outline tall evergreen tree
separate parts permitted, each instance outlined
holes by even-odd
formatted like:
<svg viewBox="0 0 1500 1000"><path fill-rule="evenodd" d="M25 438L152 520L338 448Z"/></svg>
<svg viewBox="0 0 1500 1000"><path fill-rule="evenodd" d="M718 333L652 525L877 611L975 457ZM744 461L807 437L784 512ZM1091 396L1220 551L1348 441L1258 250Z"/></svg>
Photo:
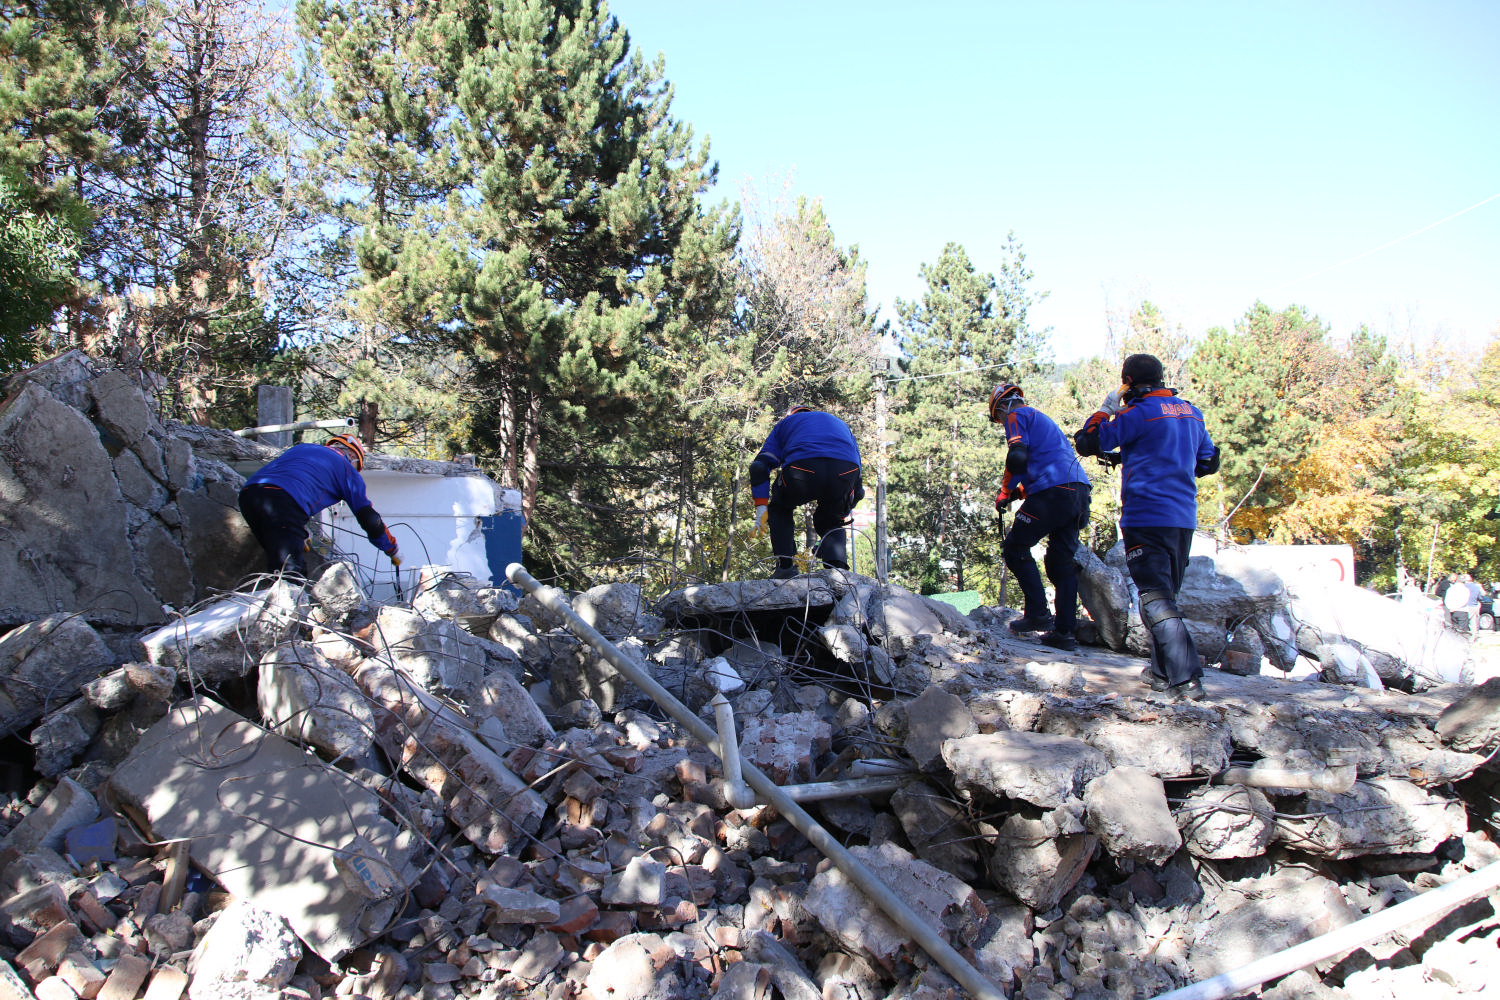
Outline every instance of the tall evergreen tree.
<svg viewBox="0 0 1500 1000"><path fill-rule="evenodd" d="M152 4L105 0L0 0L0 175L15 213L7 223L11 238L39 249L42 269L12 288L5 304L7 335L0 353L12 363L28 360L40 346L53 347L51 339L35 340L25 336L50 318L58 305L81 305L98 256L99 180L122 168L145 133L138 105L151 52L147 41L155 9ZM61 332L64 343L80 343L95 323L91 308L72 309ZM72 271L71 280L62 280L63 266Z"/></svg>
<svg viewBox="0 0 1500 1000"><path fill-rule="evenodd" d="M992 386L1002 381L1033 384L1046 363L1043 336L1029 327L1028 311L1033 299L1023 252L1012 235L1002 256L1002 282L976 270L962 246L949 243L935 264L921 267L928 288L919 302L897 301L898 335L905 358L892 400L891 428L899 435L891 475L890 502L892 534L911 540L891 554L897 573L929 593L950 590L949 576L958 589L989 583L992 574L971 580L971 560L982 570L998 566L998 545L979 545L995 526L993 500L1004 466L1005 440L988 421L986 405Z"/></svg>
<svg viewBox="0 0 1500 1000"><path fill-rule="evenodd" d="M330 207L345 226L360 274L351 314L374 360L395 350L457 351L477 409L457 443L491 459L500 479L519 488L533 530L573 537L611 505L582 503L582 491L640 466L639 433L661 425L667 394L653 376L658 365L692 343L692 331L712 325L730 306L719 262L732 245L733 228L724 212L703 210L699 203L715 172L687 125L674 121L660 64L646 65L616 20L590 3L519 0L502 4L301 0L298 18L321 73L312 80L327 137L317 156L346 178L345 197ZM542 494L555 499L543 512Z"/></svg>

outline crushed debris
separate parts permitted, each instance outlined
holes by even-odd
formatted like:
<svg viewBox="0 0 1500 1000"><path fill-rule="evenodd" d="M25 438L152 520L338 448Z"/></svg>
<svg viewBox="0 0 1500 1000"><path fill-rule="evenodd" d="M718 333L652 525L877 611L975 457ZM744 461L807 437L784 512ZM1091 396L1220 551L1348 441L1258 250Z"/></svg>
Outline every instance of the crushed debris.
<svg viewBox="0 0 1500 1000"><path fill-rule="evenodd" d="M1006 608L970 612L847 572L684 587L656 596L625 580L563 597L611 657L533 594L456 573L425 573L407 601L376 602L352 563L330 559L305 589L254 577L216 590L179 542L189 568L170 602L139 572L129 600L89 601L78 569L2 590L0 722L12 739L10 795L0 802L0 996L172 1000L180 997L561 998L948 998L974 993L850 877L840 855L873 874L1000 997L1068 1000L1158 996L1358 922L1500 862L1493 831L1500 711L1489 646L1453 634L1408 657L1393 643L1361 649L1367 666L1300 648L1349 642L1352 611L1334 627L1307 585L1276 588L1238 552L1217 573L1200 565L1199 630L1217 614L1218 641L1203 703L1166 703L1141 679L1128 610L1100 604L1121 589L1107 559L1086 569L1094 643L1066 655L1009 633ZM1459 997L1485 990L1500 931L1492 893L1484 893L1240 995L1282 997ZM204 433L134 416L134 389L71 368L79 379L10 390L0 422L43 411L72 429L82 481L121 483L112 446L154 448L192 470ZM134 539L198 481L152 473L130 493L161 504L148 514L115 486L122 539L100 544L128 564L144 552ZM735 761L795 796L795 808L744 803L709 739L729 712L738 733ZM689 726L609 662L619 655L693 717ZM45 480L11 452L1 487ZM1235 629L1253 621L1265 630L1254 665ZM1278 616L1302 615L1277 647ZM38 593L79 602L36 607Z"/></svg>

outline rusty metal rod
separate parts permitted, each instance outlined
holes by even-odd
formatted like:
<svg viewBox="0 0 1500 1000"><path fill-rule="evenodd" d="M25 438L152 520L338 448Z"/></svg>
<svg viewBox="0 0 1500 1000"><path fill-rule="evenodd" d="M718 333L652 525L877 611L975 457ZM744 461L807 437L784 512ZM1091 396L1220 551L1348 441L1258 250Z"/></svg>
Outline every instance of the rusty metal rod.
<svg viewBox="0 0 1500 1000"><path fill-rule="evenodd" d="M750 786L814 845L878 907L977 1000L1006 1000L1005 994L975 968L920 916L768 777L752 764L742 762L743 775ZM571 632L594 648L607 662L648 695L691 734L723 759L723 750L715 732L652 677L629 660L609 640L578 616L559 589L542 585L518 563L510 563L505 572L508 580L525 590L566 623Z"/></svg>

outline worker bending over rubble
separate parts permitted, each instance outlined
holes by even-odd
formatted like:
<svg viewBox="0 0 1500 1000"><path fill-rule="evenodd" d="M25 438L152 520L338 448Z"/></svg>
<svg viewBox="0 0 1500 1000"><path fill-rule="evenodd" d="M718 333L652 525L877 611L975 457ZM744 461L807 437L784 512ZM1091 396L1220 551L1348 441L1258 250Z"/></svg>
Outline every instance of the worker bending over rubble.
<svg viewBox="0 0 1500 1000"><path fill-rule="evenodd" d="M1065 435L1051 418L1027 404L1020 386L1003 382L992 391L988 406L990 422L1004 424L1008 448L1003 476L995 507L1001 518L1009 504L1018 499L1022 501L1002 542L1002 557L1023 592L1023 615L1009 623L1009 629L1017 634L1044 631L1040 641L1055 648L1070 651L1079 648L1075 635L1079 586L1075 562L1079 532L1087 524L1090 512L1090 482ZM1045 538L1048 544L1043 563L1054 589L1055 615L1049 612L1040 573L1031 549Z"/></svg>
<svg viewBox="0 0 1500 1000"><path fill-rule="evenodd" d="M1207 433L1202 412L1164 385L1164 369L1158 357L1136 353L1123 360L1120 389L1111 391L1074 437L1078 454L1117 457L1122 466L1122 512L1120 521L1128 571L1138 590L1141 616L1151 635L1151 663L1143 675L1154 691L1166 691L1172 700L1197 700L1204 696L1201 661L1176 601L1187 566L1197 521L1197 478L1217 472L1221 454Z"/></svg>
<svg viewBox="0 0 1500 1000"><path fill-rule="evenodd" d="M805 406L794 406L776 424L748 469L752 498L758 510L758 527L768 527L777 565L771 579L788 579L796 576L794 512L801 504L816 503L812 521L820 539L813 553L829 568L848 569L845 529L850 513L863 495L859 449L849 426L834 415ZM779 469L773 489L770 473Z"/></svg>
<svg viewBox="0 0 1500 1000"><path fill-rule="evenodd" d="M360 441L352 435L334 435L323 445L304 443L292 446L252 475L239 494L239 507L249 528L267 555L267 571L304 579L306 575L305 554L308 536L307 522L322 511L341 501L346 503L374 546L389 555L396 565L400 565L396 540L368 499L362 473L366 453Z"/></svg>

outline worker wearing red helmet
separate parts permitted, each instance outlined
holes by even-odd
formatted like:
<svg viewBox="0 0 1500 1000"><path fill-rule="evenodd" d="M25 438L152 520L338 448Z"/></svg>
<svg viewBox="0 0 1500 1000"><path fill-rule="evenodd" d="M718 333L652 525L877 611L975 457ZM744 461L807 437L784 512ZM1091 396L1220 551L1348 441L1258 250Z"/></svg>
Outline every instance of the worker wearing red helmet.
<svg viewBox="0 0 1500 1000"><path fill-rule="evenodd" d="M992 391L988 406L990 421L1004 425L1008 447L1002 483L996 498L997 513L1003 514L1008 505L1019 498L1022 502L1002 543L1002 557L1023 592L1023 615L1008 624L1016 634L1042 632L1041 641L1060 650L1076 650L1077 605L1079 588L1075 562L1079 532L1088 522L1090 510L1090 483L1065 434L1051 418L1028 404L1020 386L1003 382ZM1054 590L1055 614L1049 611L1040 572L1031 550L1045 538L1047 545L1043 563Z"/></svg>
<svg viewBox="0 0 1500 1000"><path fill-rule="evenodd" d="M796 405L774 427L750 466L749 475L753 501L769 531L772 547L778 561L772 579L787 579L796 575L794 510L804 504L815 503L813 523L820 540L813 553L828 567L848 570L845 525L852 509L863 496L860 454L852 432L846 423L832 414ZM772 489L771 471L780 470Z"/></svg>
<svg viewBox="0 0 1500 1000"><path fill-rule="evenodd" d="M252 475L239 494L239 506L247 524L267 555L267 570L272 573L283 572L300 578L306 575L305 553L310 518L341 501L347 504L372 544L399 563L397 542L367 497L365 484L361 474L365 461L365 448L354 435L335 435L322 445L303 443L292 446Z"/></svg>

